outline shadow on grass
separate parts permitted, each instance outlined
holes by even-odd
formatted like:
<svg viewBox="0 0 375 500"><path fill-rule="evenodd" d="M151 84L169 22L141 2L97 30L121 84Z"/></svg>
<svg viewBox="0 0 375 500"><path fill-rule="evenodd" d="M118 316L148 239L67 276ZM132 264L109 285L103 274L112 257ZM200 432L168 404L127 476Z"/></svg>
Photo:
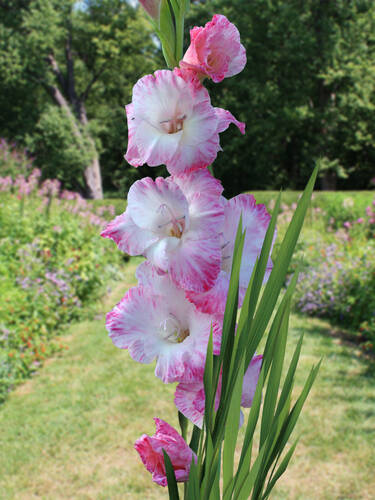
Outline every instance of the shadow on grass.
<svg viewBox="0 0 375 500"><path fill-rule="evenodd" d="M350 359L354 357L366 365L366 370L363 376L372 378L375 377L375 351L366 352L361 349L358 335L354 329L347 329L341 328L329 319L325 318L314 318L327 323L327 324L318 325L307 320L313 317L297 312L293 313L300 321L304 321L304 330L309 333L321 336L321 342L329 348L330 340L335 339L338 341L341 346L344 346L349 349L342 350L340 353L334 352L332 355Z"/></svg>

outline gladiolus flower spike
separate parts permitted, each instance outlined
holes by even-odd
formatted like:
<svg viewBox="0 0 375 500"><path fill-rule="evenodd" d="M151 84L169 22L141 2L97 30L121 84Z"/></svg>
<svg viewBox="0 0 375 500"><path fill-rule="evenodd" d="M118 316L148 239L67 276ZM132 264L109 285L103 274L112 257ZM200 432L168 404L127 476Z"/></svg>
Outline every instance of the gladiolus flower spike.
<svg viewBox="0 0 375 500"><path fill-rule="evenodd" d="M220 489L232 498L268 497L275 483L268 472L272 470L277 478L286 467L295 445L286 454L279 467L275 468L293 429L297 416L317 374L319 365L313 369L293 410L289 408L295 368L290 369L282 387L280 383L287 336L290 295L295 277L275 313L278 296L283 287L317 174L316 169L298 205L296 212L275 259L271 256L276 235L276 219L280 200L274 205L272 219L264 205L258 204L252 194L240 194L228 200L222 196L223 187L208 169L221 149L219 135L233 123L244 134L246 125L239 121L227 110L212 106L209 94L203 83L207 77L217 83L242 71L246 63L246 52L237 29L224 15L216 15L203 27L194 27L190 32L190 45L182 58L184 16L189 5L189 0L139 0L160 38L169 69L161 69L143 77L134 85L131 103L126 106L128 141L125 158L131 166L166 166L169 176L137 180L129 189L127 209L107 225L101 235L114 241L121 251L132 256L140 255L146 258L135 271L138 282L106 316L106 327L114 345L127 350L134 361L147 364L155 361L155 375L165 384L176 383L174 402L178 411L181 433L159 418L155 418L156 431L153 437L143 434L134 445L155 484L167 486L170 500L179 500L177 482L185 482L184 500L204 500L215 497ZM242 408L251 408L250 421L237 470L233 470L238 430L247 418ZM260 423L260 451L267 460L248 460L258 419ZM268 324L269 328L264 354L256 355ZM189 446L186 441L189 421L194 425ZM297 361L301 347L302 338L297 345L292 364Z"/></svg>

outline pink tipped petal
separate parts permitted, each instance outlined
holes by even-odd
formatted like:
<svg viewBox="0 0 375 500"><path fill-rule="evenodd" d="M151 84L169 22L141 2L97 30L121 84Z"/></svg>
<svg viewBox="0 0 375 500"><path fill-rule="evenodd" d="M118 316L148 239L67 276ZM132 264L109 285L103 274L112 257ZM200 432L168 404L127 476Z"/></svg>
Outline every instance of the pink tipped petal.
<svg viewBox="0 0 375 500"><path fill-rule="evenodd" d="M204 168L213 162L220 150L219 131L224 130L231 121L243 130L243 126L230 113L225 116L223 110L219 112L211 105L210 97L206 88L201 85L196 77L187 76L186 71L180 70L176 71L160 70L151 75L147 75L139 80L134 87L132 101L126 108L129 132L128 149L125 157L130 164L138 166L146 163L151 166L165 164L171 174L178 175Z"/></svg>
<svg viewBox="0 0 375 500"><path fill-rule="evenodd" d="M195 27L190 32L191 43L180 64L181 70L186 70L195 71L199 77L207 76L217 83L221 81L226 77L232 76L242 71L246 63L246 50L240 42L240 35L236 27L223 15L214 15L212 20L203 27Z"/></svg>
<svg viewBox="0 0 375 500"><path fill-rule="evenodd" d="M187 418L198 427L202 429L204 416L205 399L204 388L201 382L198 382L193 384L189 384L179 383L175 392L174 402L178 410Z"/></svg>
<svg viewBox="0 0 375 500"><path fill-rule="evenodd" d="M137 167L143 164L143 160L141 158L140 153L136 144L135 139L135 134L137 127L137 121L134 114L134 108L132 102L125 107L127 116L128 130L128 144L127 151L125 155L125 158L132 166Z"/></svg>
<svg viewBox="0 0 375 500"><path fill-rule="evenodd" d="M221 326L217 319L213 316L201 313L188 301L183 290L177 288L166 274L161 274L156 270L150 269L149 263L142 263L137 273L142 279L142 286L130 289L123 299L107 316L106 326L113 343L119 348L128 349L132 358L138 362L149 363L156 358L155 374L165 383L178 382L195 382L199 377L204 365L208 340L212 327L215 354L220 353L221 333Z"/></svg>
<svg viewBox="0 0 375 500"><path fill-rule="evenodd" d="M177 409L187 418L198 427L202 429L205 409L205 396L203 378L204 369L202 369L200 377L198 381L192 384L184 383L180 383L176 388L174 400ZM215 401L215 410L219 408L221 389L221 377L220 375Z"/></svg>
<svg viewBox="0 0 375 500"><path fill-rule="evenodd" d="M245 134L245 127L246 127L245 123L241 122L240 122L228 111L224 109L220 108L215 108L215 111L219 121L218 120L218 125L217 132L222 132L226 130L229 126L232 123L237 126L242 134Z"/></svg>
<svg viewBox="0 0 375 500"><path fill-rule="evenodd" d="M229 285L230 275L224 271L220 271L214 285L211 289L204 293L186 292L187 298L201 311L205 313L212 314L223 315L225 310L226 301Z"/></svg>
<svg viewBox="0 0 375 500"><path fill-rule="evenodd" d="M251 407L252 403L255 393L256 389L262 364L263 356L261 355L255 355L251 361L248 368L245 373L243 383L242 395L241 402L241 406L247 408Z"/></svg>
<svg viewBox="0 0 375 500"><path fill-rule="evenodd" d="M243 227L246 231L240 275L240 286L246 290L257 258L260 254L264 239L268 226L270 220L270 216L267 211L265 205L257 205L254 197L249 194L241 194L229 200L225 206L224 212L225 216L223 235L223 249L222 253L223 259L222 268L229 273L231 267L233 251L237 227L241 214ZM265 281L268 277L273 263L269 260L265 277Z"/></svg>
<svg viewBox="0 0 375 500"><path fill-rule="evenodd" d="M157 236L149 231L141 230L134 222L130 216L128 211L126 211L108 224L101 234L102 237L113 239L118 246L120 250L131 255L138 255L143 253L145 249L157 241Z"/></svg>
<svg viewBox="0 0 375 500"><path fill-rule="evenodd" d="M154 330L156 326L158 327L167 313L159 307L155 299L147 290L142 287L131 288L120 302L116 305L114 309L107 314L106 323L106 327L113 342L116 346L122 349L129 349L130 354L134 360L143 363L149 363L154 360L160 350L162 342L161 338L154 334Z"/></svg>
<svg viewBox="0 0 375 500"><path fill-rule="evenodd" d="M138 286L149 287L153 287L155 291L158 289L157 285L158 281L162 282L164 277L166 276L166 273L162 271L155 266L149 261L145 260L137 267L136 272L136 277L138 281Z"/></svg>
<svg viewBox="0 0 375 500"><path fill-rule="evenodd" d="M220 247L218 238L202 239L191 237L184 240L182 245L179 246L169 260L169 270L172 280L180 287L187 290L199 292L203 292L208 290L213 286L220 271L221 259Z"/></svg>
<svg viewBox="0 0 375 500"><path fill-rule="evenodd" d="M223 187L220 181L212 176L210 172L206 170L197 170L189 173L171 177L173 180L180 188L189 202L196 197L197 194L207 196L220 197L223 191Z"/></svg>
<svg viewBox="0 0 375 500"><path fill-rule="evenodd" d="M207 170L201 170L185 175L174 177L174 181L178 184L189 202L190 230L195 233L194 239L199 237L206 238L209 234L217 235L224 221L224 207L221 197L222 187L221 183L213 178Z"/></svg>

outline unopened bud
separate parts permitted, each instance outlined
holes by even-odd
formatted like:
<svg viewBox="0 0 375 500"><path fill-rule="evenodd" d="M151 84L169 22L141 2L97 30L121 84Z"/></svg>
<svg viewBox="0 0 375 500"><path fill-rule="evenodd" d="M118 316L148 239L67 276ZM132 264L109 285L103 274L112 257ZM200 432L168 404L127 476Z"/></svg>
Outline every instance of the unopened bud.
<svg viewBox="0 0 375 500"><path fill-rule="evenodd" d="M153 19L157 21L159 20L160 14L160 8L161 0L139 0L141 4L149 16Z"/></svg>

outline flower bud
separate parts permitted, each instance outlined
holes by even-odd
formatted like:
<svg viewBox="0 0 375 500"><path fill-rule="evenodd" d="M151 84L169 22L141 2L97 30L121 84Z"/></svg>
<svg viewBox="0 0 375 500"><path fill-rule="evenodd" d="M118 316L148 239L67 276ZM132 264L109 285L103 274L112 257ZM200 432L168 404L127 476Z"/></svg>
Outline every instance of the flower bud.
<svg viewBox="0 0 375 500"><path fill-rule="evenodd" d="M142 6L149 16L156 21L158 21L160 16L160 8L161 0L139 0Z"/></svg>

